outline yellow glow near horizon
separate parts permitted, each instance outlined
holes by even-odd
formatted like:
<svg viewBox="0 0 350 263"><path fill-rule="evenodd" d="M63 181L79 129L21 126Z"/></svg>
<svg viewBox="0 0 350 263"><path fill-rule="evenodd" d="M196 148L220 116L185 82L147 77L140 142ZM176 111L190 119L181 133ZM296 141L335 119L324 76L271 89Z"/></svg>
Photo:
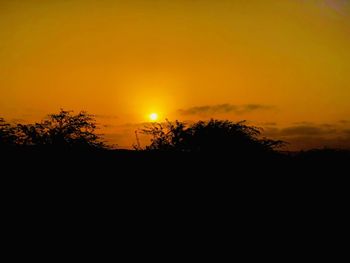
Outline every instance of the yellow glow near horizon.
<svg viewBox="0 0 350 263"><path fill-rule="evenodd" d="M156 113L151 113L149 116L150 120L153 121L157 121L158 117L158 114Z"/></svg>

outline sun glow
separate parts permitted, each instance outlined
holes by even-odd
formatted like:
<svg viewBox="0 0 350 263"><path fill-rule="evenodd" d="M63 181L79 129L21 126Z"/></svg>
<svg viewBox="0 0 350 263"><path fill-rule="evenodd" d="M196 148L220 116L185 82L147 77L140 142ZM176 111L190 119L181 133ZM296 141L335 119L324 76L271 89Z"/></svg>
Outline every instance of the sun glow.
<svg viewBox="0 0 350 263"><path fill-rule="evenodd" d="M156 121L158 118L158 114L156 113L152 113L149 115L149 119L152 121Z"/></svg>

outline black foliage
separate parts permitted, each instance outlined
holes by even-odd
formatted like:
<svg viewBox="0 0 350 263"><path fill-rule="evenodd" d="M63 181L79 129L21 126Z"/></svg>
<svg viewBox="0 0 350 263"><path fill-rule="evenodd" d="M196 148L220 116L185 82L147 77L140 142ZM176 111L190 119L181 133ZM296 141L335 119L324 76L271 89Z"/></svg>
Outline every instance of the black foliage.
<svg viewBox="0 0 350 263"><path fill-rule="evenodd" d="M8 123L2 118L0 118L0 147L5 147L12 146L15 144L16 138L16 134L15 129L12 125Z"/></svg>
<svg viewBox="0 0 350 263"><path fill-rule="evenodd" d="M150 176L155 180L155 175L160 175L157 180L164 180L165 176L172 182L182 183L190 178L196 184L205 177L209 185L214 176L222 176L228 178L242 179L246 174L260 175L283 175L286 183L293 183L294 177L286 175L300 176L303 172L318 175L317 169L323 173L336 174L341 170L346 172L350 157L350 152L326 149L294 153L279 151L284 142L262 137L260 128L248 125L244 122L233 122L225 120L218 120L200 121L189 125L179 121L162 123L156 123L144 128L142 132L151 136L151 143L145 149L131 150L124 150L112 149L103 143L102 137L96 133L97 125L93 116L83 112L75 114L69 111L62 110L58 113L49 115L44 121L32 124L23 124L13 125L0 118L0 162L1 172L8 171L28 176L32 173L47 176L53 173L59 173L61 177L71 173L77 176L89 174L98 175L120 175L119 179L133 178L128 176L133 173L144 176ZM276 177L276 182L283 177ZM261 181L260 177L257 182Z"/></svg>
<svg viewBox="0 0 350 263"><path fill-rule="evenodd" d="M145 150L168 151L198 153L211 153L216 154L221 153L248 154L265 154L274 152L285 144L284 141L261 138L261 129L257 127L247 125L244 121L234 123L227 120L219 120L211 119L209 122L199 121L191 125L186 125L185 123L177 121L175 123L167 122L165 124L155 123L150 126L142 130L142 132L152 136L151 143Z"/></svg>
<svg viewBox="0 0 350 263"><path fill-rule="evenodd" d="M46 119L39 123L31 124L18 124L14 129L13 127L16 145L27 146L47 147L64 148L100 148L104 147L100 137L95 133L96 129L96 123L94 117L85 112L81 112L75 115L68 111L62 110L57 114L51 114Z"/></svg>

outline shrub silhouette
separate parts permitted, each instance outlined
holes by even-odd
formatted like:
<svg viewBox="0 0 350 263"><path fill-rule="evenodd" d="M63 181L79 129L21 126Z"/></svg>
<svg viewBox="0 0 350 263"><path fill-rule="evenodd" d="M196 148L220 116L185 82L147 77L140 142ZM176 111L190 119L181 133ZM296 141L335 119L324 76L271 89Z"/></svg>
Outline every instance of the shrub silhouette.
<svg viewBox="0 0 350 263"><path fill-rule="evenodd" d="M70 111L61 110L58 114L50 114L47 119L39 123L25 125L21 124L17 125L16 130L16 140L17 144L27 146L45 146L66 148L73 147L86 147L99 148L104 146L99 136L95 133L96 127L96 123L93 115L90 115L85 112L81 112L75 115Z"/></svg>
<svg viewBox="0 0 350 263"><path fill-rule="evenodd" d="M15 130L13 126L12 126L8 123L2 118L0 118L0 147L11 146L15 144L16 139Z"/></svg>
<svg viewBox="0 0 350 263"><path fill-rule="evenodd" d="M209 122L199 121L189 126L182 122L177 121L174 123L167 121L165 124L155 123L150 126L143 129L142 132L151 136L151 144L145 148L146 150L169 151L209 153L225 153L229 152L238 154L269 153L275 152L278 148L284 145L283 141L260 138L261 133L261 129L253 126L246 125L244 120L236 123L225 120L219 120L211 119Z"/></svg>

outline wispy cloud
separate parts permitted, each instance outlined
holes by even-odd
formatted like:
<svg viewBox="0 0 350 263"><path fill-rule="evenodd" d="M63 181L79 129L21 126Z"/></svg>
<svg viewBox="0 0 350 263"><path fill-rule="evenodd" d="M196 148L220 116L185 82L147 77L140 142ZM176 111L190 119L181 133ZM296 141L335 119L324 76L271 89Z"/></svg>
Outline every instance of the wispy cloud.
<svg viewBox="0 0 350 263"><path fill-rule="evenodd" d="M329 133L329 130L327 129L322 129L321 127L309 126L304 125L300 126L294 126L282 129L281 131L280 129L280 134L286 136L293 136L297 135L312 136L319 135L327 133Z"/></svg>
<svg viewBox="0 0 350 263"><path fill-rule="evenodd" d="M212 105L198 106L185 109L180 109L179 108L178 113L182 115L205 115L216 114L229 113L242 114L254 111L263 110L268 110L273 108L274 107L268 105L254 104L239 105L229 104L218 104L216 105Z"/></svg>
<svg viewBox="0 0 350 263"><path fill-rule="evenodd" d="M263 126L277 126L277 123L275 122L264 122L260 124Z"/></svg>
<svg viewBox="0 0 350 263"><path fill-rule="evenodd" d="M98 114L97 115L93 115L98 119L106 119L104 120L118 119L118 116L114 115Z"/></svg>
<svg viewBox="0 0 350 263"><path fill-rule="evenodd" d="M283 140L289 143L288 149L295 150L315 148L329 147L334 148L350 148L350 129L345 129L343 125L338 123L332 124L309 124L295 125L283 128L273 127L264 127L263 135L269 137Z"/></svg>
<svg viewBox="0 0 350 263"><path fill-rule="evenodd" d="M265 134L269 136L295 137L296 136L312 137L319 136L326 136L331 135L340 134L344 133L344 129L342 129L336 125L328 124L323 124L315 125L317 124L313 125L296 125L283 128L273 127L264 127Z"/></svg>

